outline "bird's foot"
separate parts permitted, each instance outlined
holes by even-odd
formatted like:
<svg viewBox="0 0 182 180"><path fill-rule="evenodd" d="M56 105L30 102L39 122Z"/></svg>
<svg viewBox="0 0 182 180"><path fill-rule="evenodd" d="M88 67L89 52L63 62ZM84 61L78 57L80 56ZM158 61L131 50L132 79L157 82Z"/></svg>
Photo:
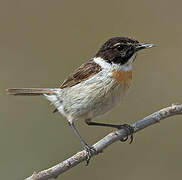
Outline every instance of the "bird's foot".
<svg viewBox="0 0 182 180"><path fill-rule="evenodd" d="M126 130L128 135L124 138L121 138L120 141L123 142L127 141L130 134L130 140L129 144L131 144L133 142L133 138L134 128L128 124L124 124L122 125L118 125L117 129L118 127L118 129L122 129Z"/></svg>
<svg viewBox="0 0 182 180"><path fill-rule="evenodd" d="M89 163L93 153L97 151L93 148L95 147L91 147L86 144L85 143L84 148L87 153L86 165L87 167Z"/></svg>

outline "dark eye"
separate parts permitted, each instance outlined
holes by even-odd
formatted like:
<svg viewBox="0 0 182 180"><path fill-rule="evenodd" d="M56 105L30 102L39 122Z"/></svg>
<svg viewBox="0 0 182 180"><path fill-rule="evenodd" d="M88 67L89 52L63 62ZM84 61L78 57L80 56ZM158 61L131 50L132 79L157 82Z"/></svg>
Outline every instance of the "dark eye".
<svg viewBox="0 0 182 180"><path fill-rule="evenodd" d="M116 47L118 51L122 51L128 47L124 45L119 45Z"/></svg>

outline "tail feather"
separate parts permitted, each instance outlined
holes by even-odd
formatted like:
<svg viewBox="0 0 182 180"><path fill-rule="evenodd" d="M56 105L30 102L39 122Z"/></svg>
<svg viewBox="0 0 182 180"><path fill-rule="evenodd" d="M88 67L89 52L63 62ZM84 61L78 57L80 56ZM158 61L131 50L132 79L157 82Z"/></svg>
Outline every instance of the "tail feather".
<svg viewBox="0 0 182 180"><path fill-rule="evenodd" d="M31 96L35 96L47 94L52 95L50 94L55 94L57 93L53 90L55 89L45 88L9 88L11 89L7 89L8 93L11 95L20 95Z"/></svg>

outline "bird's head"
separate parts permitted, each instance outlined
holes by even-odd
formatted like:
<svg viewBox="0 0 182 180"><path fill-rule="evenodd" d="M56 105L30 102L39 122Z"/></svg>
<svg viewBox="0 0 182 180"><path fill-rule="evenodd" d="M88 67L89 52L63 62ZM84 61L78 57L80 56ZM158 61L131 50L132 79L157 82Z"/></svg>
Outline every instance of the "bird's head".
<svg viewBox="0 0 182 180"><path fill-rule="evenodd" d="M138 52L143 49L150 48L155 46L154 44L144 43L138 43L140 42L132 38L124 37L115 37L108 40L103 44L99 50L96 55L96 57L99 57L103 59L107 62L113 64L111 63L117 64L123 66L128 66L132 64L136 57L137 52Z"/></svg>

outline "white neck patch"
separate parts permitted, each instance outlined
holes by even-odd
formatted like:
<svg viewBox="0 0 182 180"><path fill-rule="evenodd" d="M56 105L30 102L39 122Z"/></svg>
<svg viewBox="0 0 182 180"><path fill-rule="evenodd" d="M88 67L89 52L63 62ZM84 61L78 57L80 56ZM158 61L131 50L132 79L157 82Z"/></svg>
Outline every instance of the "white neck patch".
<svg viewBox="0 0 182 180"><path fill-rule="evenodd" d="M102 69L111 69L112 67L112 65L111 64L107 62L103 59L99 57L94 57L93 61L99 65L100 65Z"/></svg>
<svg viewBox="0 0 182 180"><path fill-rule="evenodd" d="M102 69L110 69L111 71L113 70L117 70L117 71L121 70L126 71L130 71L132 68L132 64L135 58L136 58L136 54L134 54L129 60L126 64L122 65L113 63L111 64L106 61L103 59L99 57L94 57L93 61L94 59L94 63L95 62L99 65L100 65Z"/></svg>

